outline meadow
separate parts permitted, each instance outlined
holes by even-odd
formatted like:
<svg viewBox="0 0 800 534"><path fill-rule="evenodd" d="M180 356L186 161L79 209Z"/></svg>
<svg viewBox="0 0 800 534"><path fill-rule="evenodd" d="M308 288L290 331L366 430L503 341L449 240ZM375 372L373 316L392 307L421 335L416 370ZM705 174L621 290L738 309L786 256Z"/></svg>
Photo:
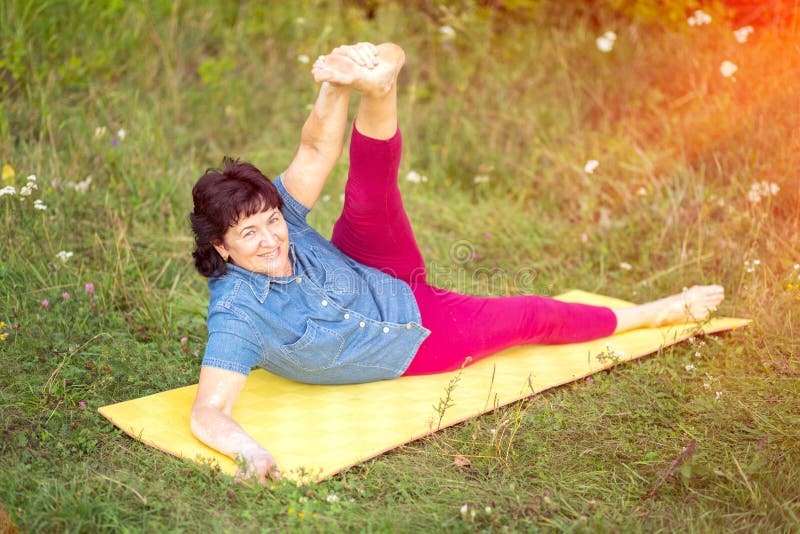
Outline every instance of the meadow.
<svg viewBox="0 0 800 534"><path fill-rule="evenodd" d="M800 16L742 31L722 10L706 8L707 18L671 1L663 11L622 9L626 1L498 2L493 3L372 1L223 2L8 0L0 5L0 526L2 532L228 532L313 531L426 532L614 531L789 532L800 530L800 211ZM195 383L205 342L206 282L193 270L188 216L194 180L228 154L253 162L272 177L288 166L317 88L309 74L312 60L339 44L359 41L400 42L409 58L400 78L400 118L405 144L400 179L406 206L436 282L472 294L557 294L573 287L642 303L695 283L721 283L728 293L719 315L753 318L748 328L695 339L453 427L378 457L314 486L239 484L215 471L159 453L126 436L96 412L103 405ZM338 214L347 167L346 150L310 219L324 236ZM527 274L488 279L479 273L499 271Z"/></svg>

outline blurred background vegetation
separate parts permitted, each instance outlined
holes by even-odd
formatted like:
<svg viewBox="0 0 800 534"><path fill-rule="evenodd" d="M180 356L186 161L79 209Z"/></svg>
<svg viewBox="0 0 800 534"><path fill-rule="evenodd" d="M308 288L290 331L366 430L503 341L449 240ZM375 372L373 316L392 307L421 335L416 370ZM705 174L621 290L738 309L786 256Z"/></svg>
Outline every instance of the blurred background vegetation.
<svg viewBox="0 0 800 534"><path fill-rule="evenodd" d="M798 6L794 0L708 2L611 0L551 2L531 0L355 0L291 2L8 0L0 5L0 213L0 473L0 527L25 531L168 530L488 530L585 529L790 531L799 528L798 470L800 244L800 140ZM755 318L746 330L688 345L460 425L313 487L247 487L155 452L121 434L95 413L99 406L195 382L205 339L206 285L191 266L190 191L196 177L227 155L241 156L274 177L288 165L315 92L309 64L338 44L367 40L400 42L409 57L400 81L401 126L405 142L400 186L435 283L480 294L555 293L575 287L641 302L694 283L724 283L729 296L721 313ZM338 213L347 165L345 153L311 218L324 236ZM521 425L514 443L492 444L487 432L511 417ZM497 283L476 272L534 272ZM698 451L678 469L671 467L692 438ZM454 453L473 458L467 470L450 466ZM454 245L469 243L470 257L453 257ZM605 53L597 43L608 31L615 36Z"/></svg>

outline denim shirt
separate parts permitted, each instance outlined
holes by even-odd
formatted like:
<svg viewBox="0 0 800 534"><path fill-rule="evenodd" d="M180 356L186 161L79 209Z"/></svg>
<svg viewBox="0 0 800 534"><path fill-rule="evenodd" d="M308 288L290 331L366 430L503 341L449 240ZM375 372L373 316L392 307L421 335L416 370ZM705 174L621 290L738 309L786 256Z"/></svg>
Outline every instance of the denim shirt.
<svg viewBox="0 0 800 534"><path fill-rule="evenodd" d="M300 382L319 384L357 383L396 378L404 372L429 331L421 326L420 312L410 287L403 281L352 260L312 228L306 221L309 210L290 195L278 177L275 184L284 201L283 214L289 230L289 253L294 273L286 277L273 277L228 264L226 275L209 279L210 299L207 322L208 340L202 364L248 375L252 367L259 366L274 374Z"/></svg>

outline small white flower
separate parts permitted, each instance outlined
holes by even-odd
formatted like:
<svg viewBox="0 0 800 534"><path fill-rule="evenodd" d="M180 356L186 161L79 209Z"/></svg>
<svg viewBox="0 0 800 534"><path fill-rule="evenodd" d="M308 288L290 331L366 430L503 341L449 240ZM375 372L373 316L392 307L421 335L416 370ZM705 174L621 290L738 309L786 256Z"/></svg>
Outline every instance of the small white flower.
<svg viewBox="0 0 800 534"><path fill-rule="evenodd" d="M63 251L63 250L55 254L62 263L66 263L73 255L73 251Z"/></svg>
<svg viewBox="0 0 800 534"><path fill-rule="evenodd" d="M688 372L690 372L694 370L695 368L696 367L692 364L688 364L685 366L685 370Z"/></svg>
<svg viewBox="0 0 800 534"><path fill-rule="evenodd" d="M739 69L735 64L728 60L724 60L720 66L720 71L723 77L731 77Z"/></svg>
<svg viewBox="0 0 800 534"><path fill-rule="evenodd" d="M748 192L747 197L749 202L754 203L759 203L761 199L761 196L758 190L755 190L751 188Z"/></svg>
<svg viewBox="0 0 800 534"><path fill-rule="evenodd" d="M339 201L343 203L345 200L345 196L344 194L340 194L339 197Z"/></svg>
<svg viewBox="0 0 800 534"><path fill-rule="evenodd" d="M16 188L13 186L9 185L0 189L0 197L6 195L12 195L16 194Z"/></svg>
<svg viewBox="0 0 800 534"><path fill-rule="evenodd" d="M37 180L37 178L35 174L30 174L32 175L27 176L26 181L29 182L36 182Z"/></svg>
<svg viewBox="0 0 800 534"><path fill-rule="evenodd" d="M122 129L119 129L117 133L117 137L118 137L120 141L124 140L126 136L126 130Z"/></svg>
<svg viewBox="0 0 800 534"><path fill-rule="evenodd" d="M427 181L427 177L423 180L424 177L415 171L414 172L413 170L408 172L406 176L406 180L413 183L419 183L423 181Z"/></svg>
<svg viewBox="0 0 800 534"><path fill-rule="evenodd" d="M47 206L39 199L35 199L37 200L34 200L34 208L38 210L47 210Z"/></svg>
<svg viewBox="0 0 800 534"><path fill-rule="evenodd" d="M584 172L588 174L593 174L596 169L598 168L599 164L598 160L590 159L585 163L584 168Z"/></svg>
<svg viewBox="0 0 800 534"><path fill-rule="evenodd" d="M793 267L794 270L800 270L800 264L794 264Z"/></svg>
<svg viewBox="0 0 800 534"><path fill-rule="evenodd" d="M596 39L596 45L598 49L602 52L607 53L613 49L617 36L614 31L607 31L601 36Z"/></svg>
<svg viewBox="0 0 800 534"><path fill-rule="evenodd" d="M647 195L647 191L645 187L640 187L637 191L637 195L641 196L645 196Z"/></svg>
<svg viewBox="0 0 800 534"><path fill-rule="evenodd" d="M696 358L700 358L702 356L701 352L697 351L694 354L694 355Z"/></svg>
<svg viewBox="0 0 800 534"><path fill-rule="evenodd" d="M445 39L452 39L456 36L456 32L451 26L447 25L442 25L444 26L440 26L439 31L440 35Z"/></svg>
<svg viewBox="0 0 800 534"><path fill-rule="evenodd" d="M631 264L627 262L621 262L619 265L620 268L624 270L629 271L633 268Z"/></svg>
<svg viewBox="0 0 800 534"><path fill-rule="evenodd" d="M92 175L88 175L83 181L78 182L73 185L74 190L81 192L86 192L92 182Z"/></svg>
<svg viewBox="0 0 800 534"><path fill-rule="evenodd" d="M329 494L326 498L326 501L329 503L335 503L339 501L339 497L335 493L331 493L333 494Z"/></svg>
<svg viewBox="0 0 800 534"><path fill-rule="evenodd" d="M473 180L473 182L477 184L484 183L488 183L490 179L488 175L476 175Z"/></svg>
<svg viewBox="0 0 800 534"><path fill-rule="evenodd" d="M736 41L740 43L745 43L750 35L754 30L753 26L748 25L738 29L733 32Z"/></svg>
<svg viewBox="0 0 800 534"><path fill-rule="evenodd" d="M466 515L468 512L469 508L467 504L465 504L460 507L460 512L462 515Z"/></svg>
<svg viewBox="0 0 800 534"><path fill-rule="evenodd" d="M710 383L706 382L702 384L705 389L710 389L711 385Z"/></svg>
<svg viewBox="0 0 800 534"><path fill-rule="evenodd" d="M99 138L105 135L108 129L104 126L99 126L101 127L96 127L94 134L95 138Z"/></svg>
<svg viewBox="0 0 800 534"><path fill-rule="evenodd" d="M701 10L697 10L687 19L687 23L691 26L700 26L710 24L712 20L711 16Z"/></svg>
<svg viewBox="0 0 800 534"><path fill-rule="evenodd" d="M21 188L19 192L20 196L30 196L32 193L32 191L38 189L37 183L33 182L28 182L26 185Z"/></svg>
<svg viewBox="0 0 800 534"><path fill-rule="evenodd" d="M715 394L715 400L719 400L722 395L722 391L716 391Z"/></svg>
<svg viewBox="0 0 800 534"><path fill-rule="evenodd" d="M307 64L311 61L310 60L309 56L304 54L299 54L297 57L298 62L299 62L303 64Z"/></svg>
<svg viewBox="0 0 800 534"><path fill-rule="evenodd" d="M760 265L760 260L756 259L753 261L753 265L756 266Z"/></svg>
<svg viewBox="0 0 800 534"><path fill-rule="evenodd" d="M492 512L492 508L490 506L486 506L484 510L486 514L491 514Z"/></svg>
<svg viewBox="0 0 800 534"><path fill-rule="evenodd" d="M330 201L331 197L330 195L323 195L322 200L324 202L326 202Z"/></svg>

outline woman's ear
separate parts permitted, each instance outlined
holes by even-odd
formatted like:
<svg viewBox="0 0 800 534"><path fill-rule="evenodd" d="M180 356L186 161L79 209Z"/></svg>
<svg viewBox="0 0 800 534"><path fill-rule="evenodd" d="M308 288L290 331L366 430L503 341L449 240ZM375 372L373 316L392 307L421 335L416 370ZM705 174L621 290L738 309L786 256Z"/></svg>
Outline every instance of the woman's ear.
<svg viewBox="0 0 800 534"><path fill-rule="evenodd" d="M222 241L216 243L212 243L217 252L219 253L223 260L227 262L228 258L229 258L229 254Z"/></svg>

